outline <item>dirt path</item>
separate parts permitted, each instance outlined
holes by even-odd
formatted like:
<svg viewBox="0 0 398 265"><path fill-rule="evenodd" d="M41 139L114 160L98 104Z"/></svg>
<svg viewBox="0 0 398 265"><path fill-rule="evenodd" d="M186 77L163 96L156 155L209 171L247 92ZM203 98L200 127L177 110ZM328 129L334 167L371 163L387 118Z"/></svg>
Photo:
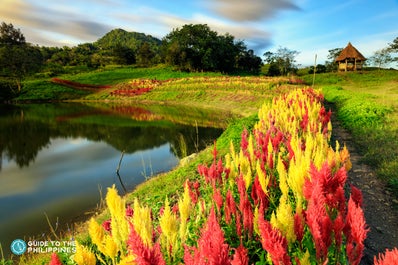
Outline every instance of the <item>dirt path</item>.
<svg viewBox="0 0 398 265"><path fill-rule="evenodd" d="M397 199L386 189L386 185L382 181L378 179L374 170L360 161L361 157L356 150L352 137L341 125L334 115L332 117L333 130L332 141L338 140L341 145L346 144L351 156L351 161L353 166L349 173L348 179L349 183L361 189L363 194L365 217L370 230L365 241L365 252L360 264L373 264L373 257L379 253L385 252L386 248L391 249L398 246L398 220Z"/></svg>

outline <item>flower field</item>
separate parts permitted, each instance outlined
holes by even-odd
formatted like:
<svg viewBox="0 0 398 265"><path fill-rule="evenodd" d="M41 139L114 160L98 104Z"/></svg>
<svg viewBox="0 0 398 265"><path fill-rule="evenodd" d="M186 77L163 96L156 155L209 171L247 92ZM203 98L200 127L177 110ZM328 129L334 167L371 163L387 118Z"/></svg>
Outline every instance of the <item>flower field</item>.
<svg viewBox="0 0 398 265"><path fill-rule="evenodd" d="M258 113L259 120L252 131L242 131L240 150L235 150L232 144L228 154L220 158L217 151L213 149L213 160L211 165L198 165L198 181L185 181L183 193L166 199L160 211L156 212L136 199L131 205L126 205L125 199L119 196L115 187L108 188L106 202L111 218L101 224L92 218L89 223L89 240L77 242L77 252L68 258L67 263L88 264L250 264L359 264L364 248L364 242L368 230L363 212L361 191L347 184L347 173L351 167L349 151L337 143L334 149L329 145L332 128L330 120L331 113L322 106L323 97L321 93L310 88L293 90L274 98L271 103L262 105ZM398 249L393 249L375 259L375 264L397 264ZM62 264L58 256L53 254L51 264Z"/></svg>

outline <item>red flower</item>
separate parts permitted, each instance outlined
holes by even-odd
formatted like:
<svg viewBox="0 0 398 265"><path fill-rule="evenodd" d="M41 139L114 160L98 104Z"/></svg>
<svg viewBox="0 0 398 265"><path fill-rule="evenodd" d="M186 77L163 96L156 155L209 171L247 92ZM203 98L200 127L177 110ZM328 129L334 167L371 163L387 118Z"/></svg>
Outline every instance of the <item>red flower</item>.
<svg viewBox="0 0 398 265"><path fill-rule="evenodd" d="M102 225L104 229L105 230L109 232L111 232L111 219L107 220L102 223Z"/></svg>
<svg viewBox="0 0 398 265"><path fill-rule="evenodd" d="M133 225L130 225L130 233L128 241L128 248L131 253L135 256L134 262L139 265L164 265L166 264L161 252L159 243L157 243L151 248L145 245L142 239L139 235L134 229Z"/></svg>
<svg viewBox="0 0 398 265"><path fill-rule="evenodd" d="M286 265L291 264L290 258L287 252L288 245L287 243L287 239L281 234L279 230L272 228L272 225L268 221L264 219L263 207L260 205L259 218L258 222L261 238L261 242L264 249L270 254L273 264L278 265Z"/></svg>
<svg viewBox="0 0 398 265"><path fill-rule="evenodd" d="M305 221L302 213L296 213L294 216L294 229L297 240L300 244L303 238L304 234Z"/></svg>
<svg viewBox="0 0 398 265"><path fill-rule="evenodd" d="M230 223L232 219L232 215L236 215L236 204L234 199L232 195L232 191L230 190L227 191L225 206L224 205L225 220L227 224L231 224Z"/></svg>
<svg viewBox="0 0 398 265"><path fill-rule="evenodd" d="M247 265L249 264L248 251L242 244L236 249L235 248L235 253L233 257L233 260L231 261L231 265Z"/></svg>
<svg viewBox="0 0 398 265"><path fill-rule="evenodd" d="M374 265L394 265L398 264L398 249L396 248L392 249L394 250L386 250L385 254L379 254L378 260L375 256L374 259Z"/></svg>
<svg viewBox="0 0 398 265"><path fill-rule="evenodd" d="M353 185L351 185L351 196L354 202L360 207L364 206L363 205L363 201L362 194L361 190L360 190L356 187Z"/></svg>
<svg viewBox="0 0 398 265"><path fill-rule="evenodd" d="M198 242L198 248L185 246L184 256L184 260L185 264L192 265L203 265L207 264L212 265L229 265L230 263L228 255L229 251L229 247L228 244L224 243L224 235L218 222L215 213L214 208L212 208L206 224L204 228L201 233L201 236Z"/></svg>
<svg viewBox="0 0 398 265"><path fill-rule="evenodd" d="M134 212L134 211L129 204L126 209L126 216L128 217L132 217Z"/></svg>
<svg viewBox="0 0 398 265"><path fill-rule="evenodd" d="M219 189L217 189L214 185L213 188L213 199L216 205L218 211L219 213L223 204L223 198Z"/></svg>
<svg viewBox="0 0 398 265"><path fill-rule="evenodd" d="M331 240L332 222L326 211L325 199L322 193L322 189L320 183L316 182L312 188L312 193L308 194L308 189L307 194L311 196L308 199L308 204L306 212L306 223L307 223L314 240L316 251L316 255L318 260L324 260L327 258L328 248L331 244ZM306 180L305 187L308 187L309 180Z"/></svg>
<svg viewBox="0 0 398 265"><path fill-rule="evenodd" d="M51 258L49 265L63 265L61 261L56 253L52 253Z"/></svg>
<svg viewBox="0 0 398 265"><path fill-rule="evenodd" d="M251 196L253 200L255 205L259 205L260 203L260 202L265 206L267 206L269 202L266 195L263 190L259 181L258 176L256 176L252 187Z"/></svg>
<svg viewBox="0 0 398 265"><path fill-rule="evenodd" d="M344 232L347 238L347 244L346 248L347 254L350 264L355 264L353 265L359 264L360 260L361 260L364 248L364 241L369 230L367 227L362 209L355 203L351 196L348 203L348 210L346 218L346 224L344 230Z"/></svg>

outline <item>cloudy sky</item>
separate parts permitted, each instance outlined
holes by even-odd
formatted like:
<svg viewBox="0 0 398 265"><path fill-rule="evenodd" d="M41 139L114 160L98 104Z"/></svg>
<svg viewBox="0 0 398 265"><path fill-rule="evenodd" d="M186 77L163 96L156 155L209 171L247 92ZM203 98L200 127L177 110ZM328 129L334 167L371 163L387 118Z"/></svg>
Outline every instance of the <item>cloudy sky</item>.
<svg viewBox="0 0 398 265"><path fill-rule="evenodd" d="M241 40L260 57L266 51L275 51L279 46L300 52L297 58L297 63L305 66L313 64L316 53L320 64L325 62L329 49L344 47L349 41L366 56L370 56L377 50L385 47L398 36L398 0L201 0L66 0L0 0L0 21L11 23L21 30L28 42L46 46L72 46L82 43L95 41L109 31L116 28L146 33L161 38L175 28L179 28L186 24L207 24L220 34L229 33Z"/></svg>

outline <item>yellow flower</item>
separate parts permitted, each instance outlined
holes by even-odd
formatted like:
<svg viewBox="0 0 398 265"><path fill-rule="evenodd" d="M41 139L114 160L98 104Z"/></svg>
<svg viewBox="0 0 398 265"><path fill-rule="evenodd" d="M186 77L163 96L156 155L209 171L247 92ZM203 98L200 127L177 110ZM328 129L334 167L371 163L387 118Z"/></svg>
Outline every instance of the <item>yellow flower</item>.
<svg viewBox="0 0 398 265"><path fill-rule="evenodd" d="M126 216L125 200L120 197L117 192L114 184L112 187L108 189L106 197L106 202L111 215L111 223L112 235L118 247L118 249L123 250L129 234L129 228Z"/></svg>
<svg viewBox="0 0 398 265"><path fill-rule="evenodd" d="M182 198L178 202L178 207L179 209L181 222L179 231L180 233L181 243L184 243L186 238L187 232L187 219L189 218L191 207L191 199L189 193L188 179L185 184L184 191Z"/></svg>
<svg viewBox="0 0 398 265"><path fill-rule="evenodd" d="M279 156L277 164L277 169L279 177L279 186L282 193L282 194L287 196L289 189L287 183L287 172L286 172L284 164L283 164L281 156Z"/></svg>
<svg viewBox="0 0 398 265"><path fill-rule="evenodd" d="M287 200L287 195L282 195L280 199L279 205L276 211L272 214L270 223L271 222L272 226L277 228L281 231L288 241L289 242L293 242L296 240L296 236L294 232L294 216L292 212L292 208L288 201Z"/></svg>
<svg viewBox="0 0 398 265"><path fill-rule="evenodd" d="M310 254L308 250L307 250L303 256L298 260L300 260L300 264L303 265L311 265L310 258Z"/></svg>
<svg viewBox="0 0 398 265"><path fill-rule="evenodd" d="M118 248L115 242L111 236L110 235L106 235L104 249L105 250L101 252L104 254L112 258L113 261L118 252Z"/></svg>
<svg viewBox="0 0 398 265"><path fill-rule="evenodd" d="M89 222L89 234L93 243L96 245L97 245L99 251L103 253L104 251L103 247L103 243L105 235L103 228L100 226L94 218L91 218Z"/></svg>
<svg viewBox="0 0 398 265"><path fill-rule="evenodd" d="M260 162L258 160L256 166L256 171L259 181L260 185L262 189L265 194L268 194L268 186L270 178L266 176L266 174L261 168Z"/></svg>
<svg viewBox="0 0 398 265"><path fill-rule="evenodd" d="M172 213L167 197L165 201L165 206L163 214L159 219L159 222L162 232L160 236L160 239L162 243L161 245L167 250L168 255L173 255L177 249L178 222L177 217ZM173 253L169 253L170 245L172 250Z"/></svg>
<svg viewBox="0 0 398 265"><path fill-rule="evenodd" d="M152 247L152 235L153 229L151 217L151 212L150 208L146 207L141 207L138 201L138 199L135 199L133 204L134 214L132 220L132 221L134 228L140 236L146 246L151 247Z"/></svg>
<svg viewBox="0 0 398 265"><path fill-rule="evenodd" d="M93 253L85 247L76 242L76 252L73 259L79 265L95 265L96 263L96 258L94 253Z"/></svg>

